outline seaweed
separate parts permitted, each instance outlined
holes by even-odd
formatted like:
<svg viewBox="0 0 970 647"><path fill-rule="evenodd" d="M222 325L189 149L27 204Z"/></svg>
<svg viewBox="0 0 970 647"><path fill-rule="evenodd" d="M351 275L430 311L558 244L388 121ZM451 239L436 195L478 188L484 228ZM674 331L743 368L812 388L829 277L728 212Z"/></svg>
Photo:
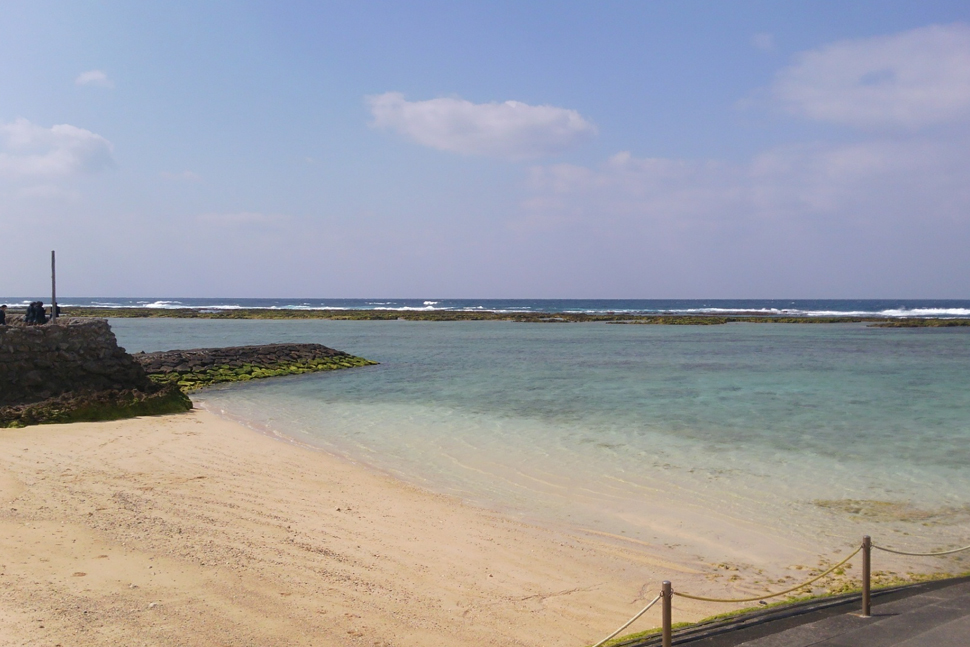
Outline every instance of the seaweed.
<svg viewBox="0 0 970 647"><path fill-rule="evenodd" d="M377 362L346 354L338 354L331 357L260 366L252 364L245 364L238 368L227 365L214 366L201 371L167 372L149 373L149 379L159 384L176 385L186 393L195 391L215 384L241 382L257 379L335 370L373 365Z"/></svg>
<svg viewBox="0 0 970 647"><path fill-rule="evenodd" d="M85 393L68 393L39 402L13 406L0 407L0 427L18 428L30 425L104 421L115 420L140 416L159 415L182 412L192 409L192 402L182 390L176 387L168 386L148 392L133 389L100 391Z"/></svg>

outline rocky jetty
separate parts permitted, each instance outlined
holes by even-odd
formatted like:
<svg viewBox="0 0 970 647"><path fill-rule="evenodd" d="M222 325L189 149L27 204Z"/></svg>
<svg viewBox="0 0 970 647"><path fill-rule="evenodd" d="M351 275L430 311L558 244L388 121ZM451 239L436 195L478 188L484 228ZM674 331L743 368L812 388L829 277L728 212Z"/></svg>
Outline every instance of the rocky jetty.
<svg viewBox="0 0 970 647"><path fill-rule="evenodd" d="M62 319L54 323L28 326L13 320L12 325L0 326L0 426L21 426L39 423L110 419L187 410L191 408L191 402L179 389L152 381L145 371L118 343L106 321L99 319Z"/></svg>
<svg viewBox="0 0 970 647"><path fill-rule="evenodd" d="M375 362L318 344L271 344L267 345L167 351L135 354L133 358L146 372L150 379L160 384L175 384L187 392L218 383L247 381L254 379L357 367L377 364Z"/></svg>

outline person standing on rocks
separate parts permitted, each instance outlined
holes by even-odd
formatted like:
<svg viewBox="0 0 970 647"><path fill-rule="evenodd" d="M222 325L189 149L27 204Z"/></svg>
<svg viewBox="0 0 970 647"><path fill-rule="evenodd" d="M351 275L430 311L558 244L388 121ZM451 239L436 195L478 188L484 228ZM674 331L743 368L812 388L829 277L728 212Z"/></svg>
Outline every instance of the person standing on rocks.
<svg viewBox="0 0 970 647"><path fill-rule="evenodd" d="M25 323L30 324L45 324L47 321L46 312L41 301L30 302L32 303L28 307L25 319Z"/></svg>
<svg viewBox="0 0 970 647"><path fill-rule="evenodd" d="M6 325L6 321L5 321L7 305L3 304L4 305L0 305L0 326Z"/></svg>

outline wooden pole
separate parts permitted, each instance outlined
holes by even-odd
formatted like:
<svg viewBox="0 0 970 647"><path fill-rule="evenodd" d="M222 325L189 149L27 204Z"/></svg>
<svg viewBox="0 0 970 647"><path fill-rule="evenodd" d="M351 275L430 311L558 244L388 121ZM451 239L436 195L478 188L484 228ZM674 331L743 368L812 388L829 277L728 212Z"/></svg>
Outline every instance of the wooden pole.
<svg viewBox="0 0 970 647"><path fill-rule="evenodd" d="M52 291L51 321L51 322L55 322L57 318L56 284L56 275L55 252L53 249L51 252L51 269Z"/></svg>
<svg viewBox="0 0 970 647"><path fill-rule="evenodd" d="M871 617L871 547L872 545L870 536L867 535L863 537L862 550L862 617Z"/></svg>
<svg viewBox="0 0 970 647"><path fill-rule="evenodd" d="M672 643L672 586L670 581L662 581L662 647L671 647Z"/></svg>

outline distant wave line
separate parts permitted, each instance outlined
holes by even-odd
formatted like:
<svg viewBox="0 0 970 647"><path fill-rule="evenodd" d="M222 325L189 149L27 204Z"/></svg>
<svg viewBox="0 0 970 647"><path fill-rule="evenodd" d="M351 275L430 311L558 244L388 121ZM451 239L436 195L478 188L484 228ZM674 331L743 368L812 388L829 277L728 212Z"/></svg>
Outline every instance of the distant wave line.
<svg viewBox="0 0 970 647"><path fill-rule="evenodd" d="M730 307L731 302L715 305L704 305L701 299L696 307L687 300L656 300L678 303L684 307L628 307L641 300L482 300L375 300L333 299L341 305L314 300L294 299L291 304L284 299L118 299L63 299L58 304L63 308L137 309L219 311L250 310L283 311L334 311L365 310L396 312L477 312L501 314L519 314L554 313L600 315L604 314L640 316L689 315L815 317L952 318L970 318L970 306L958 307L906 306L859 309L860 300L843 300L847 309L838 310L839 300L822 301L829 308L814 309L802 307L777 307L769 302L777 300L763 300L765 306L751 307L759 300L738 300L739 307ZM12 307L26 307L33 299L12 299L5 302Z"/></svg>

